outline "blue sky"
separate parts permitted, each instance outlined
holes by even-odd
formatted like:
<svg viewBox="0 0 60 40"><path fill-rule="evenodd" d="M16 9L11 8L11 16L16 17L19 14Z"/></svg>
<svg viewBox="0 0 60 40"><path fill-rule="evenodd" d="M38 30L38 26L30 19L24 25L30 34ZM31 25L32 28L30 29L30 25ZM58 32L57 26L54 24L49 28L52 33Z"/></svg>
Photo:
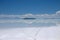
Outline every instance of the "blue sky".
<svg viewBox="0 0 60 40"><path fill-rule="evenodd" d="M16 27L25 26L23 27L28 26L48 26L53 25L60 24L60 7L59 3L60 5L60 0L0 0L0 28L5 28L9 27L8 28L12 27ZM27 17L33 17L37 19L35 20L25 20L19 18L26 18ZM51 20L47 19L49 20L41 19L39 21L39 18L53 18L51 19L53 20ZM56 20L53 19L54 17ZM57 18L59 19L56 19Z"/></svg>
<svg viewBox="0 0 60 40"><path fill-rule="evenodd" d="M25 14L29 13L36 14L46 14L44 13L52 14L59 10L60 10L60 0L0 0L0 14Z"/></svg>

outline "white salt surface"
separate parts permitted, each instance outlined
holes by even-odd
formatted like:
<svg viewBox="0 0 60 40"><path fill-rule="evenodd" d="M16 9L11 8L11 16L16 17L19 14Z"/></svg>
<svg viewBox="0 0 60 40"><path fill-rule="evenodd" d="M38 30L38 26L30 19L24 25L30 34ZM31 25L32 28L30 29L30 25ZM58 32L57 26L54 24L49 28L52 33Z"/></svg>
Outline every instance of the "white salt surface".
<svg viewBox="0 0 60 40"><path fill-rule="evenodd" d="M6 29L0 29L0 40L60 40L60 27L59 26L57 27L44 27L36 28L38 27L32 28L34 27L26 28L28 27L24 28L18 28Z"/></svg>

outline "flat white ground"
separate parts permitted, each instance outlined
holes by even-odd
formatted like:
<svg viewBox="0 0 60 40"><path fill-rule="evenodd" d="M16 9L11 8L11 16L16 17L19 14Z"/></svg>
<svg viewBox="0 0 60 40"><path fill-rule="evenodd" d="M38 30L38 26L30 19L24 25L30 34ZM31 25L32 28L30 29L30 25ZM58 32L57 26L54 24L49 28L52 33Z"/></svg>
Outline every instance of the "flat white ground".
<svg viewBox="0 0 60 40"><path fill-rule="evenodd" d="M0 40L60 40L60 27L38 27L40 28L34 27L36 28L30 27L29 28L27 27L25 28L18 28L6 29L0 29Z"/></svg>

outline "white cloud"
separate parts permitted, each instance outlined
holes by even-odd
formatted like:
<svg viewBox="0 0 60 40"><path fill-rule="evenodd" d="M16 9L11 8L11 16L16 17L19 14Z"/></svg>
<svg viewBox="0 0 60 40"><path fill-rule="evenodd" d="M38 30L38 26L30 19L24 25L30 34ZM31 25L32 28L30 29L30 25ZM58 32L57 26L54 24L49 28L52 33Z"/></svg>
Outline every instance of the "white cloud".
<svg viewBox="0 0 60 40"><path fill-rule="evenodd" d="M38 23L44 23L48 25L48 23L52 23L58 25L59 24L60 26L60 21L55 19L51 19L43 20L44 19L40 20L39 19L37 20L21 20L17 19L19 20L0 20L0 23L20 23L27 24L31 24L35 23L33 24Z"/></svg>
<svg viewBox="0 0 60 40"><path fill-rule="evenodd" d="M60 11L57 11L56 14L60 14Z"/></svg>
<svg viewBox="0 0 60 40"><path fill-rule="evenodd" d="M54 14L49 15L51 14L32 14L30 13L22 15L0 15L0 18L6 18L4 17L9 18L22 18L29 17L40 18L60 18L60 11L58 11Z"/></svg>
<svg viewBox="0 0 60 40"><path fill-rule="evenodd" d="M37 19L42 18L60 18L60 11L57 11L56 14L49 14L51 15L47 14L31 14L31 13L23 15L0 15L0 18L13 18L14 20L0 20L0 23L22 23L20 22L25 23L31 24L35 22L38 23L40 22L41 24L41 22L44 23L42 22L47 23L52 21L54 23L58 22L56 21L48 20L50 21L46 20L37 20ZM22 20L24 19L20 20L21 19L17 20L14 19L15 18L25 18L26 17L31 17L38 18L35 20Z"/></svg>

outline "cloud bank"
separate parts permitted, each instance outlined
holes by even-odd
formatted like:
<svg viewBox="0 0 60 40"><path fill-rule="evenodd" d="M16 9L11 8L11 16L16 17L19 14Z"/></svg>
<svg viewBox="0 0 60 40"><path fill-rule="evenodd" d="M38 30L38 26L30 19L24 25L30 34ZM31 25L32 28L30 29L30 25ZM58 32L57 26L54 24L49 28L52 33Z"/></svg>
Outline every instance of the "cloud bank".
<svg viewBox="0 0 60 40"><path fill-rule="evenodd" d="M14 19L12 20L0 20L0 23L24 23L28 24L37 23L46 23L44 24L51 23L56 24L60 24L60 19L42 19L30 20L23 20L17 19L19 20Z"/></svg>
<svg viewBox="0 0 60 40"><path fill-rule="evenodd" d="M0 15L0 18L22 18L29 17L40 18L60 18L60 11L58 11L54 14L30 14L32 13L21 15Z"/></svg>
<svg viewBox="0 0 60 40"><path fill-rule="evenodd" d="M55 18L56 19L56 18L60 18L60 11L57 11L55 14L31 14L31 13L30 14L25 14L25 15L0 15L0 23L27 23L27 24L32 24L32 23L56 23L57 24L57 23L60 24L60 21L59 20L55 20L53 19L53 20L50 19L50 20L49 19L48 20L44 20L44 18ZM25 18L28 17L28 18L36 18L36 20L23 20L23 19L20 19L20 18ZM9 19L9 20L5 20L5 18ZM43 19L43 20L39 20L39 18ZM11 20L11 17L13 20ZM16 18L19 18L19 19L16 19ZM10 18L10 19L9 18ZM14 19L15 18L15 19Z"/></svg>

